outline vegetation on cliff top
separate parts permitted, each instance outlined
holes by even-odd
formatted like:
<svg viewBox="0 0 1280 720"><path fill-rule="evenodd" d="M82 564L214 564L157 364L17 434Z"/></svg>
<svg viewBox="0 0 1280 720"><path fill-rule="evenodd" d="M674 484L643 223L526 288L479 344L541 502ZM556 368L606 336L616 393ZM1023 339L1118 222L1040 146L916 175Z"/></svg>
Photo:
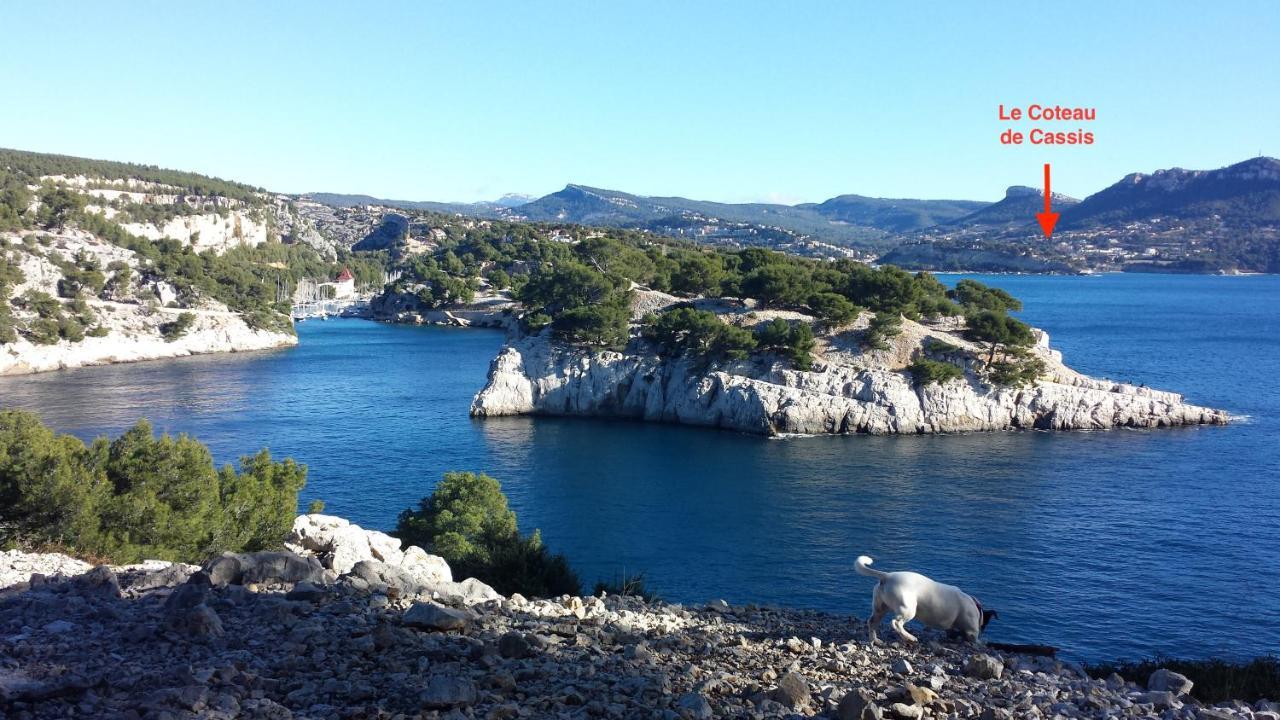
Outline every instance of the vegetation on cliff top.
<svg viewBox="0 0 1280 720"><path fill-rule="evenodd" d="M260 188L190 172L166 169L155 166L0 148L0 169L35 184L43 176L85 176L92 179L108 181L132 179L174 187L186 194L224 197L252 204L261 202L257 194L264 191ZM104 187L119 187L105 182Z"/></svg>

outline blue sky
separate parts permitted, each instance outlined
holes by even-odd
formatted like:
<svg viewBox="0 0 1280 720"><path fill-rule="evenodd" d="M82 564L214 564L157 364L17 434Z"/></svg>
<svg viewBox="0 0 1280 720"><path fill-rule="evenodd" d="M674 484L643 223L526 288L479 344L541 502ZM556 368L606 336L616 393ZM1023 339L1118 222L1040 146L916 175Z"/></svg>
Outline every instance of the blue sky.
<svg viewBox="0 0 1280 720"><path fill-rule="evenodd" d="M0 67L6 86L0 110L0 146L151 163L213 174L288 192L327 190L405 199L478 200L516 191L544 195L572 182L652 195L668 194L723 201L818 201L844 192L893 197L997 199L1009 184L1039 184L1043 162L1054 164L1054 190L1083 197L1130 173L1167 167L1214 168L1263 153L1280 156L1280 2L1109 2L940 3L604 3L334 3L28 2L7 6ZM1054 103L1097 107L1096 144L1089 147L1001 147L995 108L1000 104Z"/></svg>

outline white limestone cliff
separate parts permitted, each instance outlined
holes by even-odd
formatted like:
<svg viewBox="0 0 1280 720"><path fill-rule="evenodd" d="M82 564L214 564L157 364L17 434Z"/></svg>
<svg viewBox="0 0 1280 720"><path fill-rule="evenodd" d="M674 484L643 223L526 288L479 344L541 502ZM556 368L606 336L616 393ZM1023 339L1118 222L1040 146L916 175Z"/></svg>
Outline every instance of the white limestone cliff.
<svg viewBox="0 0 1280 720"><path fill-rule="evenodd" d="M790 370L784 363L761 360L716 365L705 369L688 360L669 360L658 356L643 340L632 340L625 352L594 352L553 342L548 333L514 340L492 362L486 385L473 400L472 415L482 417L531 414L624 418L722 428L765 435L852 433L892 434L1025 429L1072 429L1147 428L1228 423L1227 412L1187 404L1179 394L1085 377L1065 366L1042 332L1034 350L1049 367L1045 378L1026 388L1001 388L982 383L972 372L942 385L915 386L905 368L927 337L972 349L954 328L904 321L904 330L887 351L862 352L857 345L858 327L822 338L812 371Z"/></svg>

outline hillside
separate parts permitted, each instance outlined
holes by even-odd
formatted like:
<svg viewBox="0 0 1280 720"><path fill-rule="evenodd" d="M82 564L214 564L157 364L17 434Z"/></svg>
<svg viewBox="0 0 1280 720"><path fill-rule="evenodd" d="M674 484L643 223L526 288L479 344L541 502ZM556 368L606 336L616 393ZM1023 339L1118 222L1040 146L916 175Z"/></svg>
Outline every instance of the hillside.
<svg viewBox="0 0 1280 720"><path fill-rule="evenodd" d="M1280 159L1258 157L1216 170L1196 171L1174 168L1149 174L1134 173L1063 212L1059 227L1066 229L1095 227L1150 220L1165 217L1183 220L1212 219L1223 226L1242 230L1280 223Z"/></svg>
<svg viewBox="0 0 1280 720"><path fill-rule="evenodd" d="M426 201L389 200L366 195L318 192L303 194L302 198L336 208L352 208L364 206L379 206L409 210L418 210L449 214L459 214L482 218L495 218L504 216L504 211L513 206L512 200L505 197L495 202L460 203Z"/></svg>
<svg viewBox="0 0 1280 720"><path fill-rule="evenodd" d="M856 226L873 228L894 233L912 232L952 221L987 206L986 202L958 200L929 200L872 198L858 195L842 195L818 204L800 205L796 207L809 209L830 220Z"/></svg>
<svg viewBox="0 0 1280 720"><path fill-rule="evenodd" d="M0 374L26 373L70 367L205 353L263 349L296 344L289 315L290 296L301 277L329 273L337 253L298 212L290 199L245 185L192 173L142 165L0 149Z"/></svg>
<svg viewBox="0 0 1280 720"><path fill-rule="evenodd" d="M1040 190L1024 186L1012 186L1007 189L1005 197L996 203L985 206L975 211L949 221L947 225L958 227L980 226L1001 227L1012 229L1018 228L1029 231L1038 227L1036 220L1036 214L1043 211L1044 193ZM1074 206L1079 200L1055 192L1052 197L1053 209L1057 211Z"/></svg>

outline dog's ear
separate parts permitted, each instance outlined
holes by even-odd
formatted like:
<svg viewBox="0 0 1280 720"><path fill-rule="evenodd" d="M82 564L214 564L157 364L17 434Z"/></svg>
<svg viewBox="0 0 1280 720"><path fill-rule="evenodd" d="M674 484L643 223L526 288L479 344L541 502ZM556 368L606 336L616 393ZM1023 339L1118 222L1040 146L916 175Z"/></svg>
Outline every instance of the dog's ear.
<svg viewBox="0 0 1280 720"><path fill-rule="evenodd" d="M994 610L984 610L982 611L981 628L984 630L991 620L998 618L998 612Z"/></svg>

